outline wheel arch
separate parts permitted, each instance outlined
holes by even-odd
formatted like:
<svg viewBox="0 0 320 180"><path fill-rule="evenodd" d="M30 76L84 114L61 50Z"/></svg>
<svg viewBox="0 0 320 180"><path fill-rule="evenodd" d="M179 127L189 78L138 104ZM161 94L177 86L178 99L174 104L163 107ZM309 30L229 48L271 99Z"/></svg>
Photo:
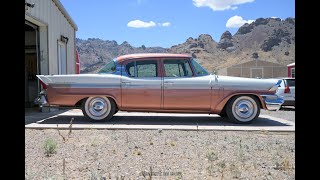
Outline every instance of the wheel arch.
<svg viewBox="0 0 320 180"><path fill-rule="evenodd" d="M215 111L218 114L226 110L226 106L230 101L233 97L244 96L250 96L256 99L259 104L259 107L263 109L266 109L266 106L263 99L259 94L249 93L236 93L231 95L230 95L226 97L216 106Z"/></svg>
<svg viewBox="0 0 320 180"><path fill-rule="evenodd" d="M87 98L95 96L103 96L109 98L115 102L116 108L116 109L120 109L117 107L119 107L118 103L116 99L117 98L112 97L114 96L106 95L87 95L87 96L81 99L76 102L75 107L81 107L83 103Z"/></svg>

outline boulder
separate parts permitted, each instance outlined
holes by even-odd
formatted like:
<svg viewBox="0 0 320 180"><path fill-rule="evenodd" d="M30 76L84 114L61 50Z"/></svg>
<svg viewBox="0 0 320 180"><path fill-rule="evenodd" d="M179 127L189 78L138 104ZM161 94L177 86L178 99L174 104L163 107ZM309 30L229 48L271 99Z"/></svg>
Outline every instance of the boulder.
<svg viewBox="0 0 320 180"><path fill-rule="evenodd" d="M226 49L230 47L233 47L233 44L231 38L232 40L232 36L231 33L228 31L224 32L221 36L221 37L217 47L221 49Z"/></svg>

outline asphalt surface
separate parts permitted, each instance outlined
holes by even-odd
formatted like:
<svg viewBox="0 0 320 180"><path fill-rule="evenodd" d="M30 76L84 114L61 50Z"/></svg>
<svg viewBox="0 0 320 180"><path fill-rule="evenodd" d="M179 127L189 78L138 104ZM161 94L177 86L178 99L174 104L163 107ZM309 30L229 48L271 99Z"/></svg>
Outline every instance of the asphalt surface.
<svg viewBox="0 0 320 180"><path fill-rule="evenodd" d="M231 123L225 118L223 118L217 115L199 114L188 114L166 113L147 113L125 112L117 112L111 120L104 122L93 122L86 118L79 109L67 110L62 110L48 113L34 112L28 112L25 116L25 128L44 129L57 128L57 124L60 129L69 129L71 119L73 119L72 126L73 129L130 129L165 129L188 130L240 130L244 131L257 130L280 131L295 131L295 116L294 109L290 108L284 108L278 111L269 111L261 110L261 113L258 119L250 124L242 125Z"/></svg>
<svg viewBox="0 0 320 180"><path fill-rule="evenodd" d="M275 117L282 118L290 121L295 122L295 107L293 106L284 106L286 107L282 107L279 111L273 111L261 110L261 115L269 115Z"/></svg>

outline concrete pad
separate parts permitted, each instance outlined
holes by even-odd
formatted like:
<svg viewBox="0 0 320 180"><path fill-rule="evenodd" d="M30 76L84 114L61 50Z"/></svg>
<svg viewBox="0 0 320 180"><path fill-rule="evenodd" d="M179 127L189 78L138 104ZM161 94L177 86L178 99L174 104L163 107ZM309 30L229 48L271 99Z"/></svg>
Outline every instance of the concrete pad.
<svg viewBox="0 0 320 180"><path fill-rule="evenodd" d="M58 124L58 129L69 129L71 118L74 118L72 125L72 129L113 129L142 130L155 130L159 129L166 130L193 130L197 131L202 130L221 130L244 131L274 131L295 132L295 123L284 119L266 115L260 115L258 119L251 124L244 125L234 124L229 122L224 118L217 115L199 114L188 114L166 113L151 113L129 112L118 112L110 121L102 122L93 122L86 118L79 109L74 109L68 111L38 120L30 123L26 123L25 128L30 129L56 129Z"/></svg>

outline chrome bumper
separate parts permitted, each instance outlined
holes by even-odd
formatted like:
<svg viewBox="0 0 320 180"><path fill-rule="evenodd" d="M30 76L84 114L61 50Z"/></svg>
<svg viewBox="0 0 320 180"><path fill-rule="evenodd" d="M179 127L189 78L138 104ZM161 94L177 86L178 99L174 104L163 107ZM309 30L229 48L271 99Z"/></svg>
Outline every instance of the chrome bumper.
<svg viewBox="0 0 320 180"><path fill-rule="evenodd" d="M267 110L275 111L279 110L281 106L284 102L284 99L283 98L276 95L262 95L263 98L267 108Z"/></svg>
<svg viewBox="0 0 320 180"><path fill-rule="evenodd" d="M48 104L45 91L41 91L39 94L39 96L34 100L34 104L40 105L40 107L45 106L49 106L49 104Z"/></svg>

